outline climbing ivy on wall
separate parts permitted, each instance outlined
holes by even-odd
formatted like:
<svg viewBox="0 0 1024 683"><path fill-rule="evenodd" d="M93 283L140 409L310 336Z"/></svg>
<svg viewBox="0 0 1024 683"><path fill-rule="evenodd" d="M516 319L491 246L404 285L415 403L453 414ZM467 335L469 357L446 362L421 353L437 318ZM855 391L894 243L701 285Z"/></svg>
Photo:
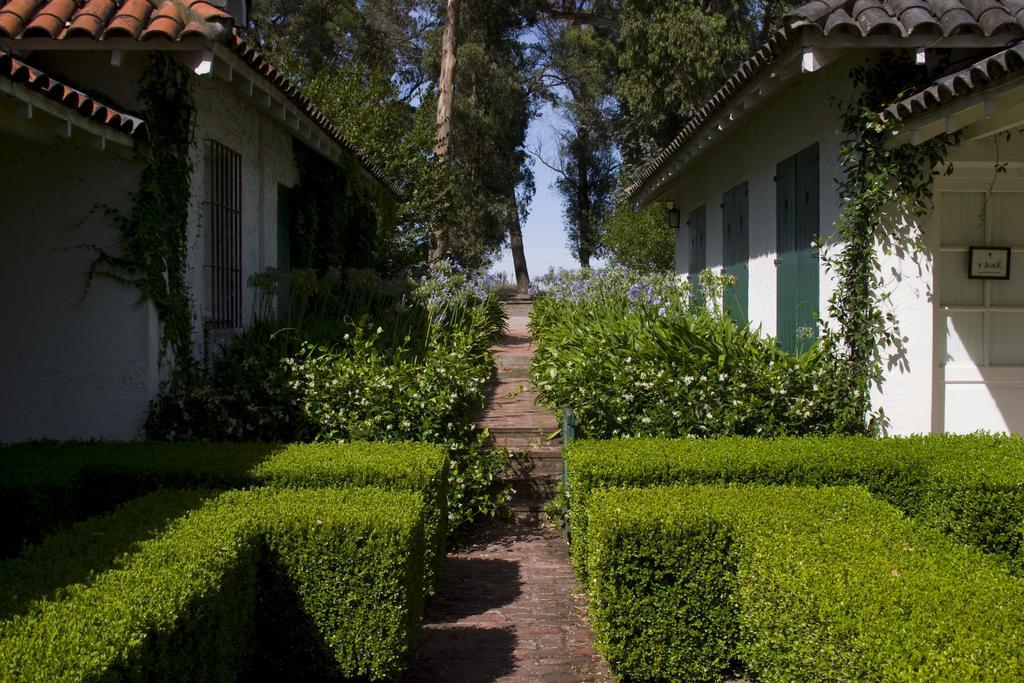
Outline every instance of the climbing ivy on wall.
<svg viewBox="0 0 1024 683"><path fill-rule="evenodd" d="M959 143L959 134L944 134L919 145L891 143L900 124L881 115L885 108L923 86L929 78L926 70L903 56L887 55L877 62L852 68L851 76L859 94L854 100L841 104L844 140L839 157L844 176L838 180L838 192L844 203L835 227L842 247L826 257L826 266L835 273L837 286L829 302L829 315L838 328L829 335L850 378L851 396L845 414L848 431L862 431L869 415L868 429L875 432L884 421L884 414L871 414L870 387L881 385L885 371L881 351L891 349L898 360L904 342L896 315L887 305L890 296L880 263L880 252L918 254L924 249L917 222L931 211L934 176L953 171L946 159L949 148Z"/></svg>
<svg viewBox="0 0 1024 683"><path fill-rule="evenodd" d="M390 192L365 176L354 156L345 155L337 165L296 140L292 149L299 174L299 183L291 192L290 229L292 268L313 268L322 273L332 268L384 268L388 249L387 244L397 220L397 204Z"/></svg>
<svg viewBox="0 0 1024 683"><path fill-rule="evenodd" d="M132 208L130 213L108 210L119 230L118 252L114 254L101 249L89 272L89 281L95 276L107 277L137 287L143 298L153 302L162 326L160 356L165 359L169 351L177 371L193 367L191 297L186 277L188 218L192 164L190 154L193 141L194 111L188 70L163 53L153 52L140 81L139 100L143 108L149 136L148 143L139 147L138 155L143 164L139 188L131 194Z"/></svg>

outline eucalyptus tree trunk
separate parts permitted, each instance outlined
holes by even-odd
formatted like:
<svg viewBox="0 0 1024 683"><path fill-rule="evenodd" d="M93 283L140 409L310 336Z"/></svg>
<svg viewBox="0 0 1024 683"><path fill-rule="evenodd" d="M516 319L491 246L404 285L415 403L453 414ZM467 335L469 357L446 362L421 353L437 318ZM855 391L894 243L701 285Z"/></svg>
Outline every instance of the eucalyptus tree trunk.
<svg viewBox="0 0 1024 683"><path fill-rule="evenodd" d="M447 0L445 24L442 39L441 66L438 85L439 91L437 106L437 132L434 152L438 165L443 169L446 164L451 139L457 44L457 34L461 0ZM444 258L449 251L449 241L446 222L442 219L435 223L433 230L435 243L429 257L431 262Z"/></svg>
<svg viewBox="0 0 1024 683"><path fill-rule="evenodd" d="M518 290L522 292L528 291L530 282L524 248L518 201L514 208L509 224L509 236Z"/></svg>

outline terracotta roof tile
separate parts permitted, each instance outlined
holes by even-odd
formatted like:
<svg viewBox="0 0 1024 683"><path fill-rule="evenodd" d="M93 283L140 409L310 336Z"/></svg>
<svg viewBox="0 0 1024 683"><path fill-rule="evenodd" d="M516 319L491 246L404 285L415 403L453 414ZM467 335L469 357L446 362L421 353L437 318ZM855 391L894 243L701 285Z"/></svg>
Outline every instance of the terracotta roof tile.
<svg viewBox="0 0 1024 683"><path fill-rule="evenodd" d="M812 27L827 36L837 32L852 33L863 37L890 34L908 36L924 31L937 33L945 37L962 34L1024 36L1024 3L1018 0L812 0L786 14L786 26L790 28Z"/></svg>
<svg viewBox="0 0 1024 683"><path fill-rule="evenodd" d="M78 8L75 0L55 0L46 5L42 10L37 12L25 28L24 33L25 37L37 36L54 37L62 31L70 18Z"/></svg>
<svg viewBox="0 0 1024 683"><path fill-rule="evenodd" d="M373 176L399 197L404 197L404 190L380 170L367 156L357 149L299 89L272 66L263 56L235 34L234 21L230 14L210 0L0 0L0 38L18 38L41 37L59 40L71 38L90 38L96 40L124 38L146 41L156 39L176 41L196 37L226 44L248 65L277 88L338 144L350 151ZM145 127L142 122L98 103L82 93L70 88L61 92L56 84L39 91L51 96L63 92L62 102L97 120L110 116L109 125L129 127L132 134ZM17 74L32 73L32 68L14 59L19 65ZM7 55L6 69L13 58Z"/></svg>
<svg viewBox="0 0 1024 683"><path fill-rule="evenodd" d="M191 36L199 36L212 40L227 42L233 34L233 19L229 13L207 0L0 0L0 37L13 38L47 37L57 39L76 37L89 37L95 39L125 38L143 40L162 38L176 41Z"/></svg>
<svg viewBox="0 0 1024 683"><path fill-rule="evenodd" d="M1024 69L1024 43L1019 43L1010 48L980 60L961 70L940 77L927 87L889 107L882 113L887 120L905 121L929 112L940 106L967 95L973 94L1015 72Z"/></svg>
<svg viewBox="0 0 1024 683"><path fill-rule="evenodd" d="M71 20L64 37L83 37L97 39L117 9L117 3L113 0L93 0L83 5Z"/></svg>
<svg viewBox="0 0 1024 683"><path fill-rule="evenodd" d="M147 133L145 122L141 119L119 110L96 99L91 96L60 81L4 51L0 50L0 77L22 84L71 110L89 119L120 132L136 137L145 137Z"/></svg>

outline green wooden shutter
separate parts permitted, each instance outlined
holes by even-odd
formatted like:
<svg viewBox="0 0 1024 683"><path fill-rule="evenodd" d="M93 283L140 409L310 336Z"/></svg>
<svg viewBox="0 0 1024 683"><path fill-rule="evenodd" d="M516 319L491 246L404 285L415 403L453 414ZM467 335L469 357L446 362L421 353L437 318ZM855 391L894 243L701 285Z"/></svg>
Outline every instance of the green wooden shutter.
<svg viewBox="0 0 1024 683"><path fill-rule="evenodd" d="M817 249L811 245L819 233L819 147L815 144L778 164L776 174L777 198L777 338L780 347L793 353L806 349L811 338L817 336L816 326L819 295L819 262Z"/></svg>
<svg viewBox="0 0 1024 683"><path fill-rule="evenodd" d="M292 228L291 195L291 189L279 183L277 194L277 269L283 272L290 272L292 268L291 239ZM281 282L278 292L278 315L282 320L287 318L290 311L286 311L291 300L291 292L287 283Z"/></svg>
<svg viewBox="0 0 1024 683"><path fill-rule="evenodd" d="M698 292L699 275L706 267L706 207L702 206L690 212L687 222L687 228L689 232L689 258L688 277L694 292ZM699 296L696 301L704 301Z"/></svg>
<svg viewBox="0 0 1024 683"><path fill-rule="evenodd" d="M277 269L287 272L291 270L291 215L290 198L291 192L290 188L279 184L277 194Z"/></svg>
<svg viewBox="0 0 1024 683"><path fill-rule="evenodd" d="M748 183L745 182L726 193L723 197L723 265L726 274L736 277L736 284L725 292L724 303L725 312L737 323L745 325L748 320L748 296L749 278L748 274L749 246Z"/></svg>

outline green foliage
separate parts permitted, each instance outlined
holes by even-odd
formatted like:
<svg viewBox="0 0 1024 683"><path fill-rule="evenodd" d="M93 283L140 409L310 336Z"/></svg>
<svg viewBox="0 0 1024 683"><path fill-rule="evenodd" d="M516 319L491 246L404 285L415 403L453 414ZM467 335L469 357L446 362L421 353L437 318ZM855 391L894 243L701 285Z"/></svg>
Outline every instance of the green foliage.
<svg viewBox="0 0 1024 683"><path fill-rule="evenodd" d="M613 263L638 273L673 272L675 255L675 231L669 226L666 206L662 204L654 204L639 212L634 212L628 203L620 203L606 220L603 232L603 243Z"/></svg>
<svg viewBox="0 0 1024 683"><path fill-rule="evenodd" d="M612 208L618 162L614 152L613 121L615 106L612 96L616 75L616 52L613 32L604 27L583 22L567 21L549 24L539 33L546 40L541 49L546 97L565 120L565 130L559 134L556 188L562 198L569 247L584 268L590 266L590 257L602 254L602 224Z"/></svg>
<svg viewBox="0 0 1024 683"><path fill-rule="evenodd" d="M446 184L433 220L445 225L448 232L452 258L468 268L482 268L508 239L510 226L517 220L524 220L534 191L533 175L525 145L526 133L536 105L531 88L532 56L522 39L530 2L489 0L463 4L458 30L458 45L451 144L440 171ZM432 76L440 71L440 34L443 22L438 22L438 37L431 41L427 56L427 70ZM421 115L435 122L436 92L422 102Z"/></svg>
<svg viewBox="0 0 1024 683"><path fill-rule="evenodd" d="M573 408L581 435L592 439L620 436L682 436L826 434L846 428L847 386L839 380L834 359L827 346L815 346L798 357L779 350L773 340L736 323L691 298L689 285L668 274L642 275L615 268L604 271L554 274L538 283L543 296L534 304L530 325L536 345L531 372L541 402L560 414L563 405ZM700 280L703 299L719 310L724 281L708 271Z"/></svg>
<svg viewBox="0 0 1024 683"><path fill-rule="evenodd" d="M213 365L211 376L199 382L169 383L154 403L147 421L147 434L156 440L293 442L368 441L419 441L445 445L452 457L449 511L453 528L481 514L495 515L503 508L509 494L500 488L496 494L492 486L507 459L485 452L486 434L479 433L474 424L494 368L489 347L504 328L504 311L494 292L444 261L416 286L375 291L380 283L363 281L371 290L365 296L354 292L362 284L350 275L343 279L307 274L285 281L295 298L287 323L264 320L234 338ZM269 276L264 286L275 292L283 281Z"/></svg>
<svg viewBox="0 0 1024 683"><path fill-rule="evenodd" d="M571 502L570 529L577 569L582 571L588 534L586 527L591 496L599 489L684 484L726 483L816 486L861 485L907 514L961 542L1011 561L1019 560L1024 547L1024 441L1019 437L977 435L965 436L940 435L920 437L875 439L864 437L814 437L770 439L726 438L707 440L639 439L575 442L566 451Z"/></svg>
<svg viewBox="0 0 1024 683"><path fill-rule="evenodd" d="M426 504L424 515L424 530L426 541L427 579L426 588L431 591L435 579L440 573L446 550L448 519L448 482L450 463L444 448L432 445L409 443L323 443L287 446L253 468L250 473L255 484L283 488L343 488L374 487L387 490L416 492L422 496Z"/></svg>
<svg viewBox="0 0 1024 683"><path fill-rule="evenodd" d="M622 0L619 42L619 78L615 88L625 119L617 128L620 151L628 168L637 168L670 142L686 122L711 96L736 67L774 28L774 21L794 3L786 1L750 2L732 0L704 3L687 0Z"/></svg>
<svg viewBox="0 0 1024 683"><path fill-rule="evenodd" d="M130 216L108 210L120 232L118 243L119 253L111 254L97 247L98 255L89 270L88 283L96 276L110 278L137 287L143 299L153 302L161 323L161 357L169 351L178 369L189 370L193 362L191 297L187 279L188 233L194 114L189 71L167 54L155 51L150 54L150 64L141 77L138 98L143 107L149 135L148 143L140 148L139 156L144 164L138 189L131 194L133 206Z"/></svg>
<svg viewBox="0 0 1024 683"><path fill-rule="evenodd" d="M54 600L64 593L69 585L88 583L94 576L124 565L128 557L139 549L141 543L158 536L176 519L190 510L200 507L205 499L217 495L211 491L164 489L129 501L113 513L89 518L67 529L50 534L40 544L29 546L17 557L0 562L0 619L6 619L29 610L32 603L39 600Z"/></svg>
<svg viewBox="0 0 1024 683"><path fill-rule="evenodd" d="M294 141L293 151L299 174L299 184L291 190L290 243L293 268L313 268L322 275L332 269L371 268L382 270L388 263L388 244L395 228L397 206L391 191L368 177L354 156L346 155L340 164L330 161L300 142Z"/></svg>
<svg viewBox="0 0 1024 683"><path fill-rule="evenodd" d="M890 142L900 123L885 120L879 112L932 80L925 69L904 58L885 54L877 63L853 68L851 78L860 91L856 100L842 104L842 125L845 138L839 157L844 176L838 183L837 194L845 199L835 228L842 247L836 254L827 256L826 264L835 274L837 285L829 301L829 317L838 327L834 345L844 357L850 388L851 424L865 416L884 423L884 415L871 416L871 388L882 384L887 360L881 355L890 349L898 359L904 346L895 312L888 309L889 289L881 270L880 253L905 252L917 256L924 248L918 224L932 206L933 178L944 163L948 149L959 142L960 134L943 134L919 145L907 143L894 146Z"/></svg>
<svg viewBox="0 0 1024 683"><path fill-rule="evenodd" d="M348 139L391 178L401 182L407 191L407 199L398 208L397 229L384 233L380 253L389 274L420 265L426 257L430 222L437 211L438 198L443 192L443 180L427 154L434 142L435 128L428 118L417 113L402 96L395 81L380 71L368 71L357 66L330 68L308 73L302 72L303 90L344 133Z"/></svg>
<svg viewBox="0 0 1024 683"><path fill-rule="evenodd" d="M134 680L229 680L254 674L305 677L360 677L372 680L389 680L401 671L422 617L423 505L420 495L373 490L258 490L226 493L175 522L155 539L145 541L115 568L63 589L57 599L34 603L29 611L0 623L0 679L66 681L123 678Z"/></svg>
<svg viewBox="0 0 1024 683"><path fill-rule="evenodd" d="M901 516L896 510L856 488L822 489L747 486L605 491L595 495L590 511L589 583L597 644L620 675L639 680L720 680L741 677L765 681L816 680L1011 680L1023 676L1024 592L1020 583L987 558Z"/></svg>
<svg viewBox="0 0 1024 683"><path fill-rule="evenodd" d="M124 502L160 488L230 489L255 486L348 488L365 486L420 493L430 506L427 517L428 550L433 558L443 557L446 528L446 498L448 463L442 447L420 444L383 444L363 443L278 446L266 444L99 443L31 443L0 448L0 511L8 521L0 535L4 556L18 552L25 541L35 541L68 524L107 511Z"/></svg>

